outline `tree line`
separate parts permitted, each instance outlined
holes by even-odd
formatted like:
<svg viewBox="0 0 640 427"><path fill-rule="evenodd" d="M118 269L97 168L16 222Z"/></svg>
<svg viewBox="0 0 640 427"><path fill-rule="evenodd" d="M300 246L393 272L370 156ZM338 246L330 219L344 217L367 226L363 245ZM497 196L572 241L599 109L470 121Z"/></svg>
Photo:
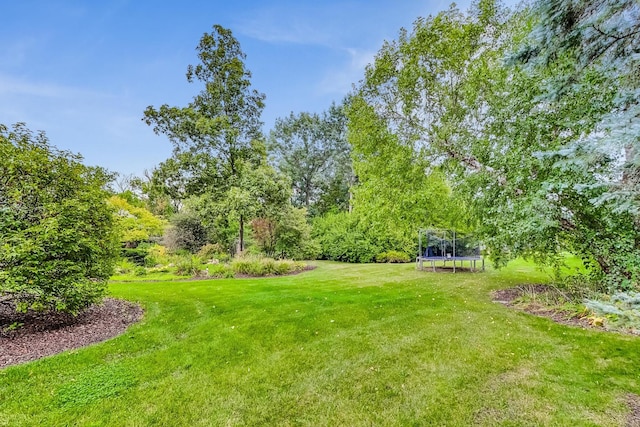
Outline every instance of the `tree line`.
<svg viewBox="0 0 640 427"><path fill-rule="evenodd" d="M149 106L142 117L155 133L165 136L173 146L172 156L141 177L114 177L102 169L82 167L79 157L51 148L43 134L34 135L23 126L0 128L0 183L1 291L3 298L27 306L74 310L95 300L103 291L118 245L134 256L139 245L164 235L166 243L193 252L210 243L231 254L252 250L276 257L329 259L356 262L409 258L416 252L415 230L422 227L454 228L475 233L484 243L487 255L499 266L518 256L560 268L566 252L580 256L589 273L581 279L606 292L636 288L640 271L640 213L638 192L640 125L639 86L640 6L632 0L614 2L541 0L511 11L494 0L478 0L465 13L454 6L436 15L417 19L410 29L401 29L397 39L385 42L351 94L322 113L298 112L278 119L267 136L261 118L266 96L252 87L244 52L230 30L217 25L203 35L196 49L199 63L187 67L186 79L198 89L187 106ZM65 214L90 227L67 230ZM51 293L44 283L63 283ZM61 190L69 203L56 205ZM87 231L86 239L73 233Z"/></svg>

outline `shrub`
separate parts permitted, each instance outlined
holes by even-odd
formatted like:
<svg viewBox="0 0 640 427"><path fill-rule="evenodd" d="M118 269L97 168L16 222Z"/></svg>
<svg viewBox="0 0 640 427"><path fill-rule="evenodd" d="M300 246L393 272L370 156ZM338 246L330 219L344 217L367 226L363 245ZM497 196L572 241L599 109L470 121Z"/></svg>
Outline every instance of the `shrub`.
<svg viewBox="0 0 640 427"><path fill-rule="evenodd" d="M264 275L263 271L262 260L263 259L257 258L250 257L252 258L239 258L235 259L231 262L231 266L234 271L239 274L243 274L253 276L262 276Z"/></svg>
<svg viewBox="0 0 640 427"><path fill-rule="evenodd" d="M279 257L283 258L298 259L316 259L320 252L320 245L311 236L312 227L307 221L307 213L306 209L289 207L282 215L278 222L276 230L276 239L275 250Z"/></svg>
<svg viewBox="0 0 640 427"><path fill-rule="evenodd" d="M114 273L119 274L127 274L132 272L136 266L136 265L127 259L122 259L117 262Z"/></svg>
<svg viewBox="0 0 640 427"><path fill-rule="evenodd" d="M136 265L141 266L145 266L145 260L148 254L149 245L140 245L134 248L129 248L125 247L121 248L120 253L121 257L126 259Z"/></svg>
<svg viewBox="0 0 640 427"><path fill-rule="evenodd" d="M153 267L159 265L164 265L169 263L169 257L166 250L166 247L157 244L153 244L147 248L147 254L145 257L144 262L145 266L149 267Z"/></svg>
<svg viewBox="0 0 640 427"><path fill-rule="evenodd" d="M165 231L163 241L169 250L175 252L182 249L194 253L198 252L207 242L208 238L208 230L203 224L201 219L196 213L187 211L177 214L172 217L170 222L171 226Z"/></svg>
<svg viewBox="0 0 640 427"><path fill-rule="evenodd" d="M216 264L208 266L208 273L210 277L219 278L233 278L235 275L233 269L227 264Z"/></svg>
<svg viewBox="0 0 640 427"><path fill-rule="evenodd" d="M407 254L403 252L395 251L391 250L391 251L384 252L376 255L376 262L381 263L407 263L411 261L411 257Z"/></svg>
<svg viewBox="0 0 640 427"><path fill-rule="evenodd" d="M331 213L315 220L313 226L313 235L317 240L321 249L320 258L346 262L359 263L373 262L376 254L381 252L381 248L375 245L366 233L358 227L358 221L355 216L345 213Z"/></svg>
<svg viewBox="0 0 640 427"><path fill-rule="evenodd" d="M201 267L198 259L196 256L188 255L180 258L176 263L176 269L175 271L177 275L185 275L192 276L197 275L201 271Z"/></svg>
<svg viewBox="0 0 640 427"><path fill-rule="evenodd" d="M147 270L145 267L141 266L136 266L133 271L134 275L139 276L143 276L147 274Z"/></svg>
<svg viewBox="0 0 640 427"><path fill-rule="evenodd" d="M117 255L117 237L114 227L112 209L106 202L107 193L103 189L110 178L103 169L83 166L82 157L52 148L44 134L33 135L24 125L17 125L10 131L0 124L0 295L4 301L13 302L18 310L51 310L76 313L101 299L106 293L107 282L113 270Z"/></svg>
<svg viewBox="0 0 640 427"><path fill-rule="evenodd" d="M201 261L205 263L213 259L215 259L221 262L226 262L230 260L230 256L225 252L220 244L212 244L208 243L201 248L198 252L197 255Z"/></svg>
<svg viewBox="0 0 640 427"><path fill-rule="evenodd" d="M284 275L299 271L303 271L306 267L304 263L291 260L275 260L271 258L251 257L234 259L231 264L231 268L237 273L251 276Z"/></svg>

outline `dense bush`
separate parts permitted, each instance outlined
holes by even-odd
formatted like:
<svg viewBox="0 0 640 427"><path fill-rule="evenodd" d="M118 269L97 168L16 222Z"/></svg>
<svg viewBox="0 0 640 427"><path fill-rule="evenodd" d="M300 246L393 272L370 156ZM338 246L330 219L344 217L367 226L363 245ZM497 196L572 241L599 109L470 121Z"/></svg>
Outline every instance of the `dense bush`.
<svg viewBox="0 0 640 427"><path fill-rule="evenodd" d="M115 208L115 220L120 237L121 242L124 246L129 248L136 247L139 243L149 241L152 237L158 238L162 235L167 222L154 215L149 211L143 207L133 205L123 197L113 196L108 199L108 203Z"/></svg>
<svg viewBox="0 0 640 427"><path fill-rule="evenodd" d="M195 213L189 211L182 212L173 216L170 221L170 226L165 232L163 241L166 247L171 251L186 250L192 253L198 252L208 241L208 230L203 224L201 218Z"/></svg>
<svg viewBox="0 0 640 427"><path fill-rule="evenodd" d="M281 258L300 259L316 259L320 251L320 246L311 236L312 227L307 221L307 209L290 207L283 212L277 224L276 235L275 252Z"/></svg>
<svg viewBox="0 0 640 427"><path fill-rule="evenodd" d="M313 225L313 235L320 245L320 258L325 259L339 261L356 263L363 262L370 262L374 260L376 254L382 251L381 248L375 247L367 236L362 231L358 229L358 224L354 217L346 213L330 213L323 217L315 218Z"/></svg>
<svg viewBox="0 0 640 427"><path fill-rule="evenodd" d="M411 261L411 257L407 253L396 251L391 250L391 251L384 252L376 255L376 262L381 263L407 263Z"/></svg>
<svg viewBox="0 0 640 427"><path fill-rule="evenodd" d="M107 195L103 189L109 179L103 169L86 167L81 162L81 157L51 147L43 133L35 136L22 125L16 125L11 132L0 124L0 300L15 303L17 309L52 310L75 313L100 300L106 292L107 280L112 273L117 254L117 239L113 224L112 209L106 203Z"/></svg>
<svg viewBox="0 0 640 427"><path fill-rule="evenodd" d="M191 255L185 255L178 260L175 265L175 273L178 275L191 276L198 275L202 269L199 259L195 256Z"/></svg>
<svg viewBox="0 0 640 427"><path fill-rule="evenodd" d="M122 257L139 266L145 265L145 260L148 254L148 247L142 245L135 248L129 248L125 247L120 249L120 254Z"/></svg>
<svg viewBox="0 0 640 427"><path fill-rule="evenodd" d="M256 218L251 223L253 241L263 254L270 257L297 259L315 259L320 251L319 245L311 236L311 225L307 222L306 209L289 206L280 212L277 219L265 218Z"/></svg>
<svg viewBox="0 0 640 427"><path fill-rule="evenodd" d="M241 274L252 276L283 275L295 272L303 271L306 267L305 263L289 260L275 260L271 258L252 257L234 259L231 263L231 267L234 272Z"/></svg>

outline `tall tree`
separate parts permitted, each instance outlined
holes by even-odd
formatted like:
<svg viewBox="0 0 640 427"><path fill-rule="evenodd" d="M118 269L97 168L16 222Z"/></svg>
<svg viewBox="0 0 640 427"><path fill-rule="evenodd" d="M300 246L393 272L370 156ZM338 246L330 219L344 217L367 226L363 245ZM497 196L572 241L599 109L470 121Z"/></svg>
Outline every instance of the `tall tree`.
<svg viewBox="0 0 640 427"><path fill-rule="evenodd" d="M541 1L542 7L511 13L498 7L494 0L480 0L466 15L453 8L434 16L416 21L412 32L402 31L398 40L384 45L367 73L359 94L397 139L425 159L430 168L443 167L456 194L465 196L477 219L480 232L492 257L499 262L517 256L530 256L542 262L558 263L564 250L578 254L612 287L632 286L640 277L640 254L637 247L638 233L624 205L603 203L615 195L606 188L620 188L625 179L625 149L620 143L615 149L590 149L589 139L611 144L612 137L619 136L621 141L637 141L634 99L627 88L632 88L638 67L628 66L638 59L631 53L637 44L620 41L620 50L613 47L619 40L635 40L637 7L633 2L603 2ZM613 57L592 55L608 45L617 53L620 67L614 66ZM578 33L595 36L599 29L606 40L593 45ZM604 120L621 119L626 126L609 127L602 124ZM519 61L504 62L514 50L520 51ZM617 21L631 19L617 27L622 33L611 33ZM569 9L558 12L561 4Z"/></svg>
<svg viewBox="0 0 640 427"><path fill-rule="evenodd" d="M203 88L186 107L171 107L163 104L158 110L150 106L145 111L144 122L153 127L154 133L167 135L175 148L170 170L178 169L186 175L189 185L184 186L185 196L205 194L214 200L223 200L241 180L247 162L256 166L264 160L260 117L264 104L265 95L251 88L251 74L246 68L244 62L246 57L237 40L228 29L215 25L212 32L204 34L197 46L199 65L189 65L186 76L189 83L200 82ZM244 224L247 219L241 214L238 219L240 224L238 237L240 250L244 248Z"/></svg>
<svg viewBox="0 0 640 427"><path fill-rule="evenodd" d="M293 205L300 207L304 207L312 214L316 215L332 209L346 210L348 206L349 189L352 179L350 148L346 140L346 119L343 106L332 104L329 110L320 114L300 113L296 115L292 113L287 118L278 118L270 135L270 147L279 170L291 179L293 194Z"/></svg>
<svg viewBox="0 0 640 427"><path fill-rule="evenodd" d="M613 206L617 211L633 213L640 222L640 3L634 0L608 1L583 0L579 2L568 0L541 0L534 3L533 11L538 18L536 27L513 59L526 64L531 73L549 73L543 95L546 102L553 106L590 88L609 95L607 102L589 121L592 125L574 138L573 142L560 152L553 153L561 160L559 166L571 164L588 169L602 179L582 182L581 190L591 195L593 204Z"/></svg>

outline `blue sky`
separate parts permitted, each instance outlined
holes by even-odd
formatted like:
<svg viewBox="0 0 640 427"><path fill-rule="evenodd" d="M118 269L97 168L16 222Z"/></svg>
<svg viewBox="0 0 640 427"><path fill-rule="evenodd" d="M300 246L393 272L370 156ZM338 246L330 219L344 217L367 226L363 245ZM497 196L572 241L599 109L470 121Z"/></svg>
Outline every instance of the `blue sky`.
<svg viewBox="0 0 640 427"><path fill-rule="evenodd" d="M384 41L395 39L401 27L409 27L417 17L436 13L447 8L450 1L389 0L319 1L190 1L113 0L93 1L20 0L0 2L0 14L3 18L0 28L0 123L26 122L31 130L45 130L53 146L82 154L87 164L104 166L113 171L139 174L171 156L171 145L165 137L156 135L141 120L145 107L166 104L184 107L201 88L186 82L185 73L188 65L197 63L195 48L202 34L218 24L231 29L247 55L246 65L253 74L253 87L266 94L266 106L262 118L268 131L276 118L303 111L322 112L334 101L339 101L362 76L364 70ZM456 2L463 10L469 6L469 0Z"/></svg>

